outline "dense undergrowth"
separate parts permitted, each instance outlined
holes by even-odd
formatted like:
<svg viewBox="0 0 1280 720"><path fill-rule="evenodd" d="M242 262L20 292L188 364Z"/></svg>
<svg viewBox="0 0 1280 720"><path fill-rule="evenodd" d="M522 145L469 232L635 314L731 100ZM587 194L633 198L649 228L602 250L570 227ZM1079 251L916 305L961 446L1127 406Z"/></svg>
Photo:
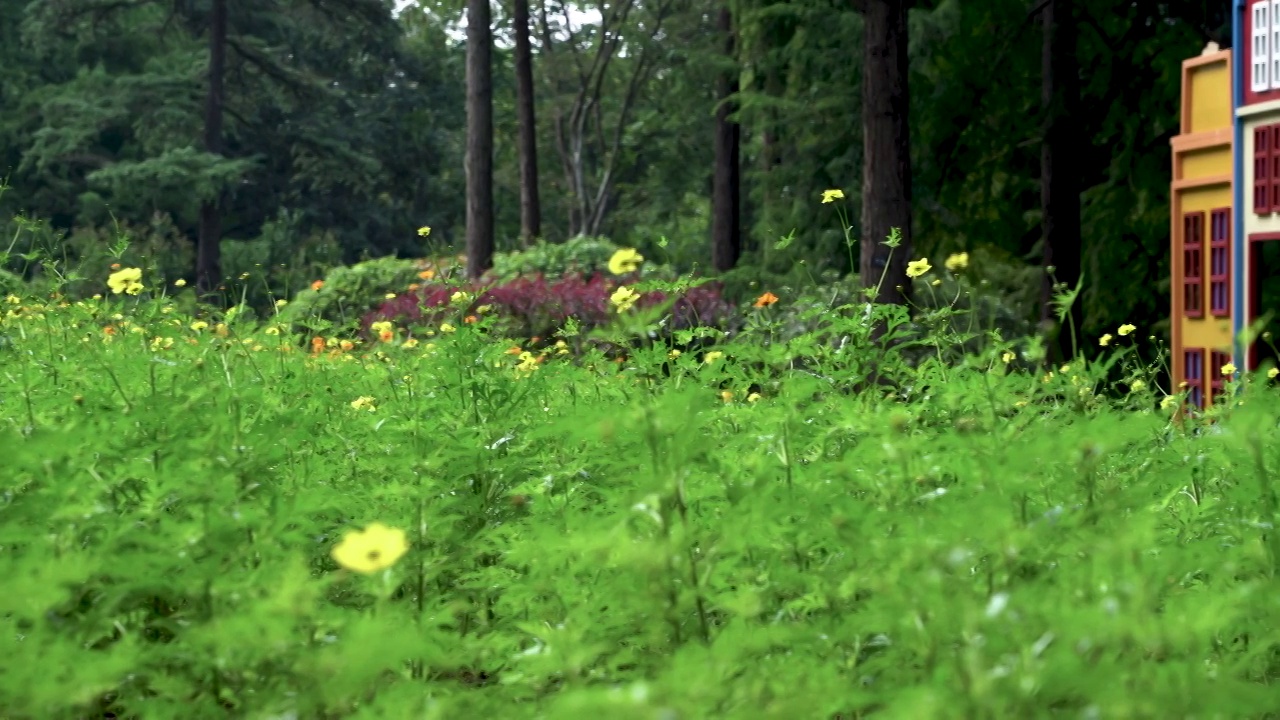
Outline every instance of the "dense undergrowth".
<svg viewBox="0 0 1280 720"><path fill-rule="evenodd" d="M1135 351L1148 333L1125 327L1103 359L1043 370L1035 343L1013 342L968 321L952 299L915 314L812 294L744 302L734 328L671 321L680 287L647 286L628 264L610 273L609 318L590 328L562 316L545 338L511 338L510 316L462 288L415 316L390 313L326 327L241 311L193 315L162 277L120 272L98 298L10 294L0 315L0 679L0 718L471 718L736 718L1275 717L1280 707L1280 595L1275 474L1280 465L1280 400L1267 374L1227 379L1228 398L1203 416L1175 420L1177 403ZM921 294L965 287L964 266L920 270ZM644 292L669 292L646 306Z"/></svg>

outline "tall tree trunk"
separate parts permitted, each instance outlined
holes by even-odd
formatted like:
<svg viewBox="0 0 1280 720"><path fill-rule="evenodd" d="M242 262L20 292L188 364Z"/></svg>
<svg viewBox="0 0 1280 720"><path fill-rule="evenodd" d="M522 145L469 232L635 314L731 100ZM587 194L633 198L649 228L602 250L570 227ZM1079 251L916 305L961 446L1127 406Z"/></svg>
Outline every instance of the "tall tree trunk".
<svg viewBox="0 0 1280 720"><path fill-rule="evenodd" d="M227 0L213 0L210 17L208 83L204 124L204 143L206 152L217 155L222 153L223 137L223 113L227 26ZM197 248L196 267L197 289L201 295L209 296L215 293L221 281L220 252L221 230L221 197L207 198L201 203Z"/></svg>
<svg viewBox="0 0 1280 720"><path fill-rule="evenodd" d="M1076 49L1076 28L1071 0L1047 0L1042 9L1042 103L1044 122L1041 152L1042 256L1044 272L1041 297L1041 325L1048 329L1054 328L1057 318L1052 303L1054 279L1074 289L1080 278L1082 257L1078 131L1072 124L1078 113L1080 94ZM1078 338L1083 318L1081 302L1078 297L1070 310L1070 316L1057 331L1057 343L1048 343L1052 361L1072 357L1078 348L1072 347L1072 327Z"/></svg>
<svg viewBox="0 0 1280 720"><path fill-rule="evenodd" d="M862 83L864 145L860 269L864 287L873 287L885 277L876 301L883 303L906 304L911 292L906 270L911 251L911 182L908 108L907 3L900 0L865 0L864 7L864 59ZM901 231L901 246L892 249L882 244L894 229Z"/></svg>
<svg viewBox="0 0 1280 720"><path fill-rule="evenodd" d="M726 272L735 266L741 254L740 183L740 125L729 118L734 108L730 100L739 90L738 73L735 66L721 75L717 94L719 101L715 119L714 164L712 206L712 263L715 271ZM721 8L718 20L718 28L724 35L726 59L736 64L735 42L731 11L726 2Z"/></svg>
<svg viewBox="0 0 1280 720"><path fill-rule="evenodd" d="M466 239L467 273L470 278L478 278L491 267L494 248L493 193L493 125L491 56L492 52L491 15L489 0L467 0L466 57L467 115L467 142L465 155L466 193Z"/></svg>
<svg viewBox="0 0 1280 720"><path fill-rule="evenodd" d="M525 248L541 236L541 220L538 181L537 155L537 142L530 34L529 0L514 0L514 13L516 92L518 123L518 141L521 205L521 244Z"/></svg>

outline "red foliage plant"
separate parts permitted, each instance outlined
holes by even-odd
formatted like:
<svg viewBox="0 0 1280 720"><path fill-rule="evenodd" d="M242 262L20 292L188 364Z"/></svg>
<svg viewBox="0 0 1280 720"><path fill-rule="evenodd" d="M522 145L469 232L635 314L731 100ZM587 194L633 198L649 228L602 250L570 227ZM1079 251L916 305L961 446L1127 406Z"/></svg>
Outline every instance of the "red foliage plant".
<svg viewBox="0 0 1280 720"><path fill-rule="evenodd" d="M413 292L407 292L387 301L363 318L362 325L366 332L373 322L389 320L403 326L439 324L462 308L451 308L451 298L458 291L475 293L462 314L475 314L480 306L490 306L489 312L505 320L512 337L550 336L572 317L585 330L606 324L615 315L608 299L618 285L610 278L598 273L587 279L573 274L550 282L543 276L521 277L502 284L479 288L448 284L426 285ZM669 329L684 329L704 325L719 325L730 316L733 306L721 296L719 283L709 283L685 290L678 294L672 307ZM665 292L651 291L642 294L635 305L642 308L660 304L670 299Z"/></svg>

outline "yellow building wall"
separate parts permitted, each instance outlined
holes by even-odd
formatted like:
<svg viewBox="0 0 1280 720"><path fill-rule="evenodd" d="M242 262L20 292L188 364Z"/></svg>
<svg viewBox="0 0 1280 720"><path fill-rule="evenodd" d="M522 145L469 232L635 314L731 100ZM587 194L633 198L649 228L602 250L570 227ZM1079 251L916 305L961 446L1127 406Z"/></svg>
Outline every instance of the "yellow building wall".
<svg viewBox="0 0 1280 720"><path fill-rule="evenodd" d="M1184 134L1226 128L1232 125L1231 110L1230 78L1227 62L1215 62L1190 68L1188 88L1191 98L1183 100L1190 100L1190 127L1181 128Z"/></svg>
<svg viewBox="0 0 1280 720"><path fill-rule="evenodd" d="M1230 318L1215 318L1208 315L1209 267L1210 254L1207 245L1201 255L1202 262L1201 275L1205 280L1202 286L1202 307L1206 308L1206 317L1197 319L1183 318L1181 327L1183 348L1203 348L1211 350L1229 350L1232 343L1232 331ZM1219 184L1205 187L1187 189L1179 191L1180 208L1183 213L1204 212L1207 216L1212 210L1230 206L1232 201L1230 185ZM1227 156L1228 168L1230 163L1230 151L1222 150Z"/></svg>
<svg viewBox="0 0 1280 720"><path fill-rule="evenodd" d="M1232 157L1229 147L1212 149L1189 151L1182 154L1180 160L1182 165L1179 179L1193 179L1229 175L1232 170Z"/></svg>

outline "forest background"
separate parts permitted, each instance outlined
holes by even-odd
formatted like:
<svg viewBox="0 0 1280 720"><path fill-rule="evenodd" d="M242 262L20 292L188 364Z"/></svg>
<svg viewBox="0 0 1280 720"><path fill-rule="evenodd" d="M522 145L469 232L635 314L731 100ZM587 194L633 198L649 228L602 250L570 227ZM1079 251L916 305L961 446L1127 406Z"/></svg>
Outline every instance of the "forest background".
<svg viewBox="0 0 1280 720"><path fill-rule="evenodd" d="M105 270L120 235L174 276L206 284L254 273L276 294L304 287L332 266L380 256L421 257L466 251L467 235L468 42L492 47L490 87L471 87L493 110L492 212L478 211L499 252L581 236L604 237L685 271L717 273L745 293L856 274L858 237L870 199L864 197L865 26L869 11L896 2L619 0L605 3L509 0L491 5L491 35L466 31L466 17L488 3L363 0L0 0L0 177L11 187L0 196L0 230L12 250L6 283L36 271L21 258L49 248ZM1057 263L1085 279L1078 306L1084 338L1124 322L1167 333L1169 138L1176 133L1180 63L1212 41L1229 46L1228 2L1118 2L1103 0L918 0L906 10L908 72L893 89L909 97L908 121L910 253L937 258L968 251L973 277L1011 314L1032 324L1042 315L1046 225L1058 226ZM521 127L537 155L535 217L522 194ZM197 238L213 234L220 250L210 265L196 257ZM518 93L517 70L525 37L531 92ZM734 182L732 202L715 201L717 168ZM1044 148L1054 129L1060 159L1046 165ZM845 197L823 204L823 191L839 188ZM1041 191L1051 182L1061 189L1054 204ZM211 128L211 101L221 116ZM215 70L222 93L210 92Z"/></svg>

